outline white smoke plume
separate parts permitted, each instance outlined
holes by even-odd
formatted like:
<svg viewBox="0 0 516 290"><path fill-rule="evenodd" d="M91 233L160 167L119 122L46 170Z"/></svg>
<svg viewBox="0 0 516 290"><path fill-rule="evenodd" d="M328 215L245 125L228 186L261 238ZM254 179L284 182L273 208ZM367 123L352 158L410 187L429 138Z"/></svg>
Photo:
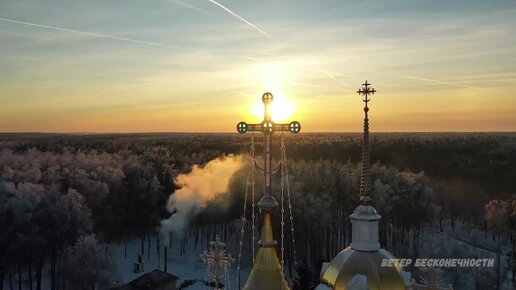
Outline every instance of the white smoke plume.
<svg viewBox="0 0 516 290"><path fill-rule="evenodd" d="M167 206L168 211L174 214L169 219L162 221L162 225L161 234L166 240L169 232L177 232L182 230L188 223L190 218L194 216L211 201L223 194L227 193L230 181L235 172L243 165L241 156L228 155L210 161L203 167L195 164L189 174L180 174L176 177L175 182L180 188L170 195Z"/></svg>

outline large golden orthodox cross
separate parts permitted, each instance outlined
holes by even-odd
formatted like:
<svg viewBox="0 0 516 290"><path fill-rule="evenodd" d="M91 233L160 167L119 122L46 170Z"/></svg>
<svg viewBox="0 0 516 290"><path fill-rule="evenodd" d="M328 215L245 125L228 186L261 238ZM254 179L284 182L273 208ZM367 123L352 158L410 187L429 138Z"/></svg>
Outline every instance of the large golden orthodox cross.
<svg viewBox="0 0 516 290"><path fill-rule="evenodd" d="M262 101L264 105L264 119L261 123L255 124L248 124L245 122L239 122L237 125L237 131L242 134L249 132L262 132L264 136L263 148L264 164L262 171L264 176L264 181L263 196L258 203L259 207L264 210L270 210L279 205L272 195L271 176L273 172L271 150L272 152L272 134L275 132L285 132L287 131L295 134L300 132L301 126L299 122L293 121L289 123L280 124L273 122L270 110L270 106L273 101L273 95L267 91L262 97Z"/></svg>

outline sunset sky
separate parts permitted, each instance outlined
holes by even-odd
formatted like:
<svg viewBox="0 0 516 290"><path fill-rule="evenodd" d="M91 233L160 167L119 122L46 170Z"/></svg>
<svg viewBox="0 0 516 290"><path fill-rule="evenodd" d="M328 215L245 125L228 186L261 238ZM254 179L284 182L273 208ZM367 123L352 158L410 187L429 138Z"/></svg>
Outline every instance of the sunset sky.
<svg viewBox="0 0 516 290"><path fill-rule="evenodd" d="M159 132L163 131L234 132L236 123L243 120L250 122L258 121L260 99L263 92L270 90L292 115L288 118L303 123L303 131L345 132L362 130L362 102L356 91L367 78L378 91L371 102L371 131L516 131L516 2L496 0L375 0L371 1L323 0L254 1L244 0L0 0L0 132Z"/></svg>

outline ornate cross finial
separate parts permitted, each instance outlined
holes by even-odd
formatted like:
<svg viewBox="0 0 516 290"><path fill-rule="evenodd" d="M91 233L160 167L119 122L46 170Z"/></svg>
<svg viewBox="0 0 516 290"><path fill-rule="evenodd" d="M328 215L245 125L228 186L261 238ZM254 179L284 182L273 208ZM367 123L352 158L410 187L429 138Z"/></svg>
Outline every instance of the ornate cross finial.
<svg viewBox="0 0 516 290"><path fill-rule="evenodd" d="M377 91L373 88L368 87L371 85L371 84L367 82L367 79L363 85L362 83L363 87L358 90L357 93L360 95L362 95L366 98L362 100L366 103L366 107L367 106L367 102L369 102L369 101L368 97L370 93L371 95L375 93Z"/></svg>
<svg viewBox="0 0 516 290"><path fill-rule="evenodd" d="M215 289L219 289L220 284L221 286L221 281L224 277L228 269L234 261L231 255L226 253L226 244L220 241L219 235L217 233L215 241L211 241L209 244L209 250L200 255L206 265L207 264L210 277L215 283Z"/></svg>
<svg viewBox="0 0 516 290"><path fill-rule="evenodd" d="M273 95L269 92L265 92L262 97L262 101L264 104L264 120L258 124L248 124L245 122L241 122L237 124L237 131L242 134L249 132L262 132L264 135L264 168L258 168L258 172L263 172L264 178L264 195L258 203L261 209L270 210L278 205L277 201L272 197L271 176L276 170L272 168L272 156L271 158L272 144L271 140L273 132L282 131L287 131L295 134L300 132L301 128L301 124L297 121L293 121L287 124L277 124L272 119L269 106L273 103Z"/></svg>
<svg viewBox="0 0 516 290"><path fill-rule="evenodd" d="M364 204L369 203L371 199L369 195L370 194L371 178L371 166L370 162L369 141L369 124L368 113L369 109L368 107L369 97L370 93L372 95L376 92L375 88L369 87L371 85L366 80L364 84L361 85L364 86L357 91L358 94L364 97L363 100L365 104L364 109L365 114L364 121L364 128L362 150L362 164L361 175L360 196L360 200Z"/></svg>

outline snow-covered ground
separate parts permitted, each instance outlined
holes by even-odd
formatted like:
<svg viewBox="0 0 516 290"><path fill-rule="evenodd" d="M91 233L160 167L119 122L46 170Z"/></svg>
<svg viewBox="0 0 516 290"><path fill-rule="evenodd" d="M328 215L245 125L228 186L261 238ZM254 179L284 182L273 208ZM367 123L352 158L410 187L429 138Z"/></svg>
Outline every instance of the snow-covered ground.
<svg viewBox="0 0 516 290"><path fill-rule="evenodd" d="M185 288L189 290L206 289L205 285L203 282L207 280L207 267L202 261L200 256L208 247L206 241L200 242L195 248L194 239L190 238L181 256L180 251L181 239L174 239L172 243L172 248L168 249L167 268L167 272L179 277L178 286L188 280L195 280L197 282ZM112 257L116 267L115 271L117 278L119 284L125 284L146 273L157 269L164 270L163 247L162 243L159 256L157 252L157 241L155 237L150 239L150 256L147 252L148 246L148 240L145 241L143 258L145 271L138 273L133 273L133 264L136 263L141 252L141 240L133 240L127 243L127 258L125 255L125 243L109 245ZM235 289L237 270L236 269L236 261L229 271L229 285L228 289ZM238 256L238 248L234 237L227 241L228 251L236 260ZM242 284L244 284L251 268L249 262L243 258L241 274ZM249 253L245 253L245 257L250 257Z"/></svg>
<svg viewBox="0 0 516 290"><path fill-rule="evenodd" d="M489 258L496 258L496 248L497 244L490 235L486 235L475 229L466 230L459 225L452 229L447 224L442 233L435 226L425 228L423 235L422 243L419 247L418 257ZM208 243L210 239L203 238L209 234L199 235L199 240L196 246L193 232L188 234L187 242L182 255L180 255L182 235L176 235L172 242L172 246L168 251L167 265L169 273L179 277L177 285L181 285L184 281L193 280L197 282L183 289L190 290L197 290L206 289L204 282L206 278L206 266L201 260L199 255L208 249ZM127 242L127 257L125 253L125 243L109 245L110 252L116 267L115 272L116 279L119 284L124 284L148 272L158 269L164 270L163 247L162 242L159 257L157 251L157 238L153 236L150 240L150 252L147 253L149 241L145 239L143 260L145 272L133 273L133 264L137 262L138 256L141 252L141 241L137 239ZM445 271L444 276L445 280L454 284L454 289L475 289L474 268L462 268L461 269ZM510 279L510 260L507 254L510 249L505 246L502 250L501 260L503 283L500 288L509 290L514 289ZM245 283L250 271L251 263L250 237L246 236L241 267L241 286ZM239 251L238 242L239 235L234 231L232 236L228 234L227 245L228 252L237 260ZM228 289L236 289L236 262L229 271L229 280ZM48 265L44 270L43 289L49 289ZM22 281L22 289L28 289L25 272ZM18 289L17 276L13 274L13 289ZM4 289L10 289L9 278L4 279ZM485 269L494 272L495 268Z"/></svg>
<svg viewBox="0 0 516 290"><path fill-rule="evenodd" d="M447 224L442 232L435 227L429 227L424 229L424 237L422 243L419 247L421 257L468 258L482 259L480 258L495 259L495 266L477 269L473 268L452 268L444 269L446 280L454 284L454 289L475 289L475 270L490 272L494 276L496 269L497 243L490 234L486 234L479 230L466 227L465 225L456 225L453 229ZM502 279L500 289L505 290L513 290L515 285L512 285L511 276L512 276L509 253L510 249L509 246L503 246L501 250L500 260L501 274Z"/></svg>

